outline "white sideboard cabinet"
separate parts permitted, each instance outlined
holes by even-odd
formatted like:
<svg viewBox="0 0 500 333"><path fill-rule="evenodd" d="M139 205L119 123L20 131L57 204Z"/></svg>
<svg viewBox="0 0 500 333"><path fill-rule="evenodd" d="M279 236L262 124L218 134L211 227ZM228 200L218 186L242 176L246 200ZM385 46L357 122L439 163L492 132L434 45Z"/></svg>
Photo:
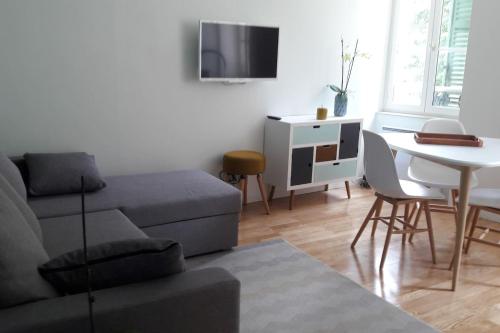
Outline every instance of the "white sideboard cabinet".
<svg viewBox="0 0 500 333"><path fill-rule="evenodd" d="M360 134L363 119L346 117L330 118L323 120L316 120L313 115L307 116L296 116L280 117L268 116L265 125L264 152L266 157L266 170L264 176L265 181L271 186L270 201L274 194L275 188L285 189L290 192L290 209L293 208L295 190L318 186L325 186L326 191L329 184L341 180L345 182L347 194L350 199L349 180L356 178Z"/></svg>

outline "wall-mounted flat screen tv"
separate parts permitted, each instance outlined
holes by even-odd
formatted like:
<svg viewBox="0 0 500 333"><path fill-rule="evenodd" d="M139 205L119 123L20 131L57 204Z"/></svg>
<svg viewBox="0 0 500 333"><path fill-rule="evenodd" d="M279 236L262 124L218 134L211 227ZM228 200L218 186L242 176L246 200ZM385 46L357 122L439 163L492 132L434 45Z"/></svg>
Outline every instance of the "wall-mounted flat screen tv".
<svg viewBox="0 0 500 333"><path fill-rule="evenodd" d="M249 25L245 24L207 21L200 21L199 58L199 76L201 81L211 81L242 82L261 79L277 79L278 59L279 27Z"/></svg>

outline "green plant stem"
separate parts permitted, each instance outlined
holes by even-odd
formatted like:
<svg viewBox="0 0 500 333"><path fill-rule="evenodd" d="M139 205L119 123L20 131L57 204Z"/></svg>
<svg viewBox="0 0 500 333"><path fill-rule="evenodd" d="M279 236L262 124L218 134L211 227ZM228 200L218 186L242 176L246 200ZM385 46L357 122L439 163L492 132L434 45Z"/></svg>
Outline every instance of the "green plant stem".
<svg viewBox="0 0 500 333"><path fill-rule="evenodd" d="M342 37L341 40L341 45L342 51L341 55L342 69L341 88L341 91L343 91L344 77L344 41Z"/></svg>
<svg viewBox="0 0 500 333"><path fill-rule="evenodd" d="M352 71L356 56L357 56L357 52L359 40L359 38L356 42L356 44L353 56L350 62L349 67L346 83L346 86L345 91L347 91L348 85L351 77Z"/></svg>

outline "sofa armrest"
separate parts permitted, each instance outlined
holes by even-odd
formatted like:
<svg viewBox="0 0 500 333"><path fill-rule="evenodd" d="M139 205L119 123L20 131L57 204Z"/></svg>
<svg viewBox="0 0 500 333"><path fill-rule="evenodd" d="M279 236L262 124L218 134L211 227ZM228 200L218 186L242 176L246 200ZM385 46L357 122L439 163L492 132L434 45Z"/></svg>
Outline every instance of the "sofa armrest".
<svg viewBox="0 0 500 333"><path fill-rule="evenodd" d="M208 268L186 272L161 279L96 291L92 294L97 298L94 305L96 332L144 333L165 332L239 332L239 324L240 282L228 272L220 268ZM17 333L26 332L51 333L64 332L85 333L89 332L87 294L79 294L45 300L0 310L1 332Z"/></svg>

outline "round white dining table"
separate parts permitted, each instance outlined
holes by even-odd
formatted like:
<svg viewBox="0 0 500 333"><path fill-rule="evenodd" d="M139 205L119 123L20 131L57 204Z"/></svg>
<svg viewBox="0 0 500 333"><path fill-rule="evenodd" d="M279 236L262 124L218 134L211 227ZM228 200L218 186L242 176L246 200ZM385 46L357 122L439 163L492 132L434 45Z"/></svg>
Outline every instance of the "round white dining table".
<svg viewBox="0 0 500 333"><path fill-rule="evenodd" d="M440 145L420 144L416 143L414 137L414 133L384 133L382 135L393 150L400 151L453 168L460 171L460 190L458 206L458 220L456 233L455 252L453 264L453 269L452 290L456 290L459 278L459 274L466 221L466 213L468 204L472 171L483 168L500 167L500 139L492 138L481 138L483 141L483 147L471 147Z"/></svg>

